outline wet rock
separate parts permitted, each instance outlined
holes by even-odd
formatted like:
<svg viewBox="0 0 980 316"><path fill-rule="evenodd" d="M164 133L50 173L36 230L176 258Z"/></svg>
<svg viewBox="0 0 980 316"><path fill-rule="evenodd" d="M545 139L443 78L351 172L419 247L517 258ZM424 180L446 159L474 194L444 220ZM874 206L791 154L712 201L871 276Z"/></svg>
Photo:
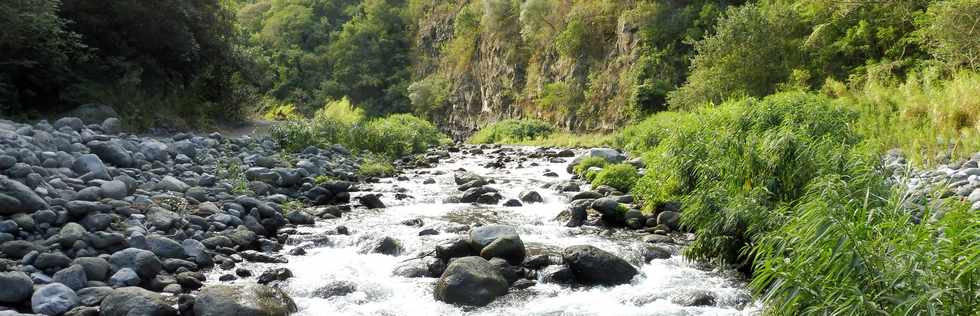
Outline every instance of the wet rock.
<svg viewBox="0 0 980 316"><path fill-rule="evenodd" d="M247 250L239 253L240 256L244 259L251 262L268 263L287 263L287 259L252 250Z"/></svg>
<svg viewBox="0 0 980 316"><path fill-rule="evenodd" d="M646 222L646 218L640 210L634 209L630 209L623 215L625 224L628 228L635 229L640 229L644 227Z"/></svg>
<svg viewBox="0 0 980 316"><path fill-rule="evenodd" d="M675 231L680 229L680 213L671 211L664 211L657 215L657 219L658 225L664 225Z"/></svg>
<svg viewBox="0 0 980 316"><path fill-rule="evenodd" d="M565 248L563 252L563 260L572 270L578 282L587 285L602 285L609 286L629 283L638 272L634 267L624 260L610 253L589 245L582 245Z"/></svg>
<svg viewBox="0 0 980 316"><path fill-rule="evenodd" d="M420 231L419 231L418 235L421 236L428 236L439 235L440 233L439 231L431 228L427 228Z"/></svg>
<svg viewBox="0 0 980 316"><path fill-rule="evenodd" d="M475 181L481 181L486 182L485 178L472 172L458 171L454 173L454 181L457 185L461 185Z"/></svg>
<svg viewBox="0 0 980 316"><path fill-rule="evenodd" d="M137 287L127 287L117 289L103 299L100 306L101 315L108 316L124 316L133 315L164 316L177 315L177 310L159 294Z"/></svg>
<svg viewBox="0 0 980 316"><path fill-rule="evenodd" d="M550 283L564 285L573 285L576 281L574 273L568 266L562 265L552 265L546 267L539 272L539 275L543 283Z"/></svg>
<svg viewBox="0 0 980 316"><path fill-rule="evenodd" d="M410 219L402 221L401 224L403 225L415 227L421 227L424 225L424 221L420 218L412 218L414 219Z"/></svg>
<svg viewBox="0 0 980 316"><path fill-rule="evenodd" d="M227 315L250 316L285 316L298 311L294 301L284 292L280 289L262 285L242 285L238 286L226 285L214 285L203 288L195 298L193 310L195 316L222 316Z"/></svg>
<svg viewBox="0 0 980 316"><path fill-rule="evenodd" d="M324 299L337 296L345 296L349 294L354 293L357 289L356 284L346 281L336 281L328 284L315 290L312 294L313 297Z"/></svg>
<svg viewBox="0 0 980 316"><path fill-rule="evenodd" d="M386 236L378 239L372 240L361 249L361 252L366 253L375 253L393 256L397 256L401 254L404 249L399 241L391 237Z"/></svg>
<svg viewBox="0 0 980 316"><path fill-rule="evenodd" d="M48 204L32 190L20 182L4 177L0 179L0 215L10 215L18 213L31 212L48 208Z"/></svg>
<svg viewBox="0 0 980 316"><path fill-rule="evenodd" d="M436 284L434 291L435 298L446 303L469 306L485 306L497 298L506 294L509 285L507 281L496 268L486 260L480 257L464 257L452 261Z"/></svg>
<svg viewBox="0 0 980 316"><path fill-rule="evenodd" d="M315 218L307 212L300 210L294 210L296 211L289 212L286 217L292 224L299 225L311 225L315 223Z"/></svg>
<svg viewBox="0 0 980 316"><path fill-rule="evenodd" d="M657 246L648 246L644 248L643 256L644 261L648 263L653 260L658 259L669 259L672 255L670 250L666 248Z"/></svg>
<svg viewBox="0 0 980 316"><path fill-rule="evenodd" d="M674 304L684 306L712 306L716 304L715 296L712 292L705 290L687 290L672 296L670 300Z"/></svg>
<svg viewBox="0 0 980 316"><path fill-rule="evenodd" d="M480 252L481 257L485 258L485 259L500 258L505 260L512 265L518 265L522 263L526 255L525 247L519 236L514 236L506 235L497 238L493 241L485 246Z"/></svg>
<svg viewBox="0 0 980 316"><path fill-rule="evenodd" d="M493 192L491 193L486 193L479 196L477 198L475 202L479 204L488 204L490 205L497 204L502 198L499 193Z"/></svg>
<svg viewBox="0 0 980 316"><path fill-rule="evenodd" d="M508 199L503 205L503 206L510 207L520 207L524 205L519 201L520 200L515 199Z"/></svg>
<svg viewBox="0 0 980 316"><path fill-rule="evenodd" d="M601 198L593 201L591 207L602 215L602 220L608 224L617 225L625 225L625 214L627 209L624 207L613 198Z"/></svg>
<svg viewBox="0 0 980 316"><path fill-rule="evenodd" d="M49 315L58 315L66 312L79 305L80 301L75 292L65 285L58 283L51 283L38 288L33 294L31 298L31 306L34 313Z"/></svg>
<svg viewBox="0 0 980 316"><path fill-rule="evenodd" d="M443 261L447 262L454 258L457 258L471 256L476 254L471 247L467 239L459 238L445 241L435 247L436 257Z"/></svg>
<svg viewBox="0 0 980 316"><path fill-rule="evenodd" d="M560 192L577 192L581 190L579 184L572 181L565 181L558 183L555 187L556 190Z"/></svg>
<svg viewBox="0 0 980 316"><path fill-rule="evenodd" d="M495 188L483 186L469 189L464 192L460 198L460 202L465 203L470 203L479 202L478 200L483 196L487 194L492 194L488 197L493 197L495 192L499 196L498 192ZM495 204L496 200L491 203L482 203L485 204Z"/></svg>
<svg viewBox="0 0 980 316"><path fill-rule="evenodd" d="M598 192L592 191L585 191L577 193L570 198L571 201L586 199L598 199L604 197L604 195Z"/></svg>
<svg viewBox="0 0 980 316"><path fill-rule="evenodd" d="M22 302L30 298L33 291L33 283L30 277L25 273L18 271L13 271L9 272L0 272L0 285L0 303L12 305Z"/></svg>
<svg viewBox="0 0 980 316"><path fill-rule="evenodd" d="M524 191L519 194L519 197L522 202L527 203L541 203L544 201L541 195L536 191Z"/></svg>
<svg viewBox="0 0 980 316"><path fill-rule="evenodd" d="M71 265L71 259L64 254L57 252L51 253L41 253L34 262L34 266L41 270L52 271L57 271Z"/></svg>
<svg viewBox="0 0 980 316"><path fill-rule="evenodd" d="M262 284L268 284L277 281L284 281L289 279L293 277L292 271L287 268L276 268L265 271L257 278L257 283Z"/></svg>
<svg viewBox="0 0 980 316"><path fill-rule="evenodd" d="M166 237L154 234L152 234L146 237L146 243L147 249L160 258L185 258L186 254L181 244L174 240Z"/></svg>
<svg viewBox="0 0 980 316"><path fill-rule="evenodd" d="M512 289L517 290L522 290L527 289L536 285L536 282L531 280L524 279L520 279L520 280L515 281L511 286Z"/></svg>
<svg viewBox="0 0 980 316"><path fill-rule="evenodd" d="M358 201L363 205L369 209L373 209L384 208L386 207L384 203L380 200L380 195L376 194L367 194L357 197Z"/></svg>

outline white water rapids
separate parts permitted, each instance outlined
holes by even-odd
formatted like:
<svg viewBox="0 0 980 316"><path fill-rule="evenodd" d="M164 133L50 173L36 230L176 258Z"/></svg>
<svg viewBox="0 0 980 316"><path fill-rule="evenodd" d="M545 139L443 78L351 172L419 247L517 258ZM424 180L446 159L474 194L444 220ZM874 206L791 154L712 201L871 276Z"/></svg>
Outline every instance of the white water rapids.
<svg viewBox="0 0 980 316"><path fill-rule="evenodd" d="M330 236L330 245L311 249L303 256L288 256L288 264L242 264L257 274L271 267L287 267L295 276L286 282L284 288L296 302L302 315L749 315L758 313L758 305L752 302L742 282L730 272L706 270L682 257L675 246L673 257L644 263L642 253L644 243L634 232L622 231L613 233L594 227L568 228L553 218L567 207L568 197L542 186L571 178L563 163L550 163L546 158L528 159L519 168L514 161L502 169L489 169L480 166L495 160L491 154L472 155L453 153L451 159L445 159L432 169L407 170L408 182L390 178L371 185L370 192L353 192L353 196L370 193L381 193L387 208L375 210L356 208L339 219L319 220L314 227L299 227L300 232L317 233L333 230L338 225L349 227L350 236ZM453 228L474 223L498 223L516 226L531 256L545 249L557 251L566 246L589 244L621 256L639 268L641 273L629 284L612 287L576 288L540 283L526 290L514 290L483 308L463 308L436 301L433 296L434 278L406 278L393 276L392 272L399 264L420 254L432 251L440 241L467 234L465 230L459 233L446 233ZM461 168L495 180L495 186L506 199L516 198L522 190L537 190L546 202L515 207L444 204L442 199L458 193L452 173ZM360 253L359 249L365 238L389 236L400 241L405 250L400 257ZM694 289L711 291L715 297L715 306L686 307L673 304L670 297ZM334 281L346 281L356 284L356 292L326 299L314 298L311 294L317 288ZM425 222L422 228L403 225L403 221L418 218ZM440 231L439 235L419 236L419 230L433 228ZM532 148L519 148L512 158L524 157ZM208 279L217 284L217 275L231 272L216 269ZM395 193L401 191L412 197L401 200L395 199ZM542 177L547 170L556 172L560 177ZM435 179L434 184L423 184L424 179ZM233 282L255 282L253 278ZM285 246L284 254L293 246Z"/></svg>

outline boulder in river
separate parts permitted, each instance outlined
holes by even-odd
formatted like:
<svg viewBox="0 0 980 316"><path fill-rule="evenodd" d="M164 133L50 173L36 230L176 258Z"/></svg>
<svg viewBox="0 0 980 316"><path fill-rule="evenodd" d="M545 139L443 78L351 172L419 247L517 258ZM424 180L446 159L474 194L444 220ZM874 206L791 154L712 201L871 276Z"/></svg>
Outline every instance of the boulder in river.
<svg viewBox="0 0 980 316"><path fill-rule="evenodd" d="M457 259L451 262L435 286L434 293L436 299L447 303L468 306L484 306L490 303L498 297L505 295L509 285L507 281L494 265L482 257L471 256Z"/></svg>
<svg viewBox="0 0 980 316"><path fill-rule="evenodd" d="M226 315L245 316L285 316L297 311L297 307L292 299L280 289L262 285L214 285L203 288L198 294L194 302L194 316L222 316Z"/></svg>
<svg viewBox="0 0 980 316"><path fill-rule="evenodd" d="M522 202L527 203L540 203L544 201L541 195L536 191L524 191L519 194L519 198Z"/></svg>
<svg viewBox="0 0 980 316"><path fill-rule="evenodd" d="M633 266L623 259L605 251L589 245L581 245L565 248L563 252L563 260L572 270L578 282L585 285L599 285L610 286L629 283L638 272Z"/></svg>
<svg viewBox="0 0 980 316"><path fill-rule="evenodd" d="M51 283L38 288L33 294L31 298L31 306L34 313L48 315L59 315L79 305L80 301L78 297L74 291L68 287L60 283Z"/></svg>
<svg viewBox="0 0 980 316"><path fill-rule="evenodd" d="M473 250L481 254L482 257L489 259L496 257L506 260L513 265L518 265L523 262L526 255L526 250L522 241L517 231L513 226L501 225L487 225L485 226L477 227L470 230L468 243Z"/></svg>

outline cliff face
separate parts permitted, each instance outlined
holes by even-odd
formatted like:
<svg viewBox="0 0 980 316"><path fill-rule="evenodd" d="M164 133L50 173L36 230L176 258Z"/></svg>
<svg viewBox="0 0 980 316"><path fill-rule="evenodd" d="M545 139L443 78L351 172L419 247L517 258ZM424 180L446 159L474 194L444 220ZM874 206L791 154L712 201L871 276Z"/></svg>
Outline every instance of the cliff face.
<svg viewBox="0 0 980 316"><path fill-rule="evenodd" d="M549 121L564 129L575 131L601 131L614 129L634 115L627 101L633 86L634 69L639 55L640 40L637 34L639 27L630 22L627 14L621 14L630 9L629 5L620 5L605 24L591 23L581 32L566 36L568 25L576 17L558 12L549 24L536 30L527 27L528 21L521 8L494 9L483 1L470 1L431 9L418 22L414 47L416 54L414 74L417 80L433 80L444 83L443 95L427 114L430 119L457 138L465 137L490 123L509 118L534 118ZM462 30L466 18L480 17L479 28ZM561 40L576 41L572 49L563 49ZM491 10L504 11L495 15Z"/></svg>

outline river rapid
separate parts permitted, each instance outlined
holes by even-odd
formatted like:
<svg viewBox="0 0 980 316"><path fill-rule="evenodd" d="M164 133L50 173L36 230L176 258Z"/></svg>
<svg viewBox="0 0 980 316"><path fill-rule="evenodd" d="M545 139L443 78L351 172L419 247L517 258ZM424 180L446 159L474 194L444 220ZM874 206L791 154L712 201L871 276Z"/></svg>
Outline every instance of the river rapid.
<svg viewBox="0 0 980 316"><path fill-rule="evenodd" d="M569 228L554 218L568 206L568 196L546 187L573 178L566 170L566 163L544 158L527 158L535 148L517 147L505 154L494 154L491 148L485 154L457 152L430 168L406 170L401 178L384 178L378 183L358 185L363 191L352 193L352 197L379 192L386 208L372 210L357 208L338 219L319 220L315 226L298 227L299 233L311 235L328 234L342 224L350 231L349 235L329 234L329 241L315 246L300 243L286 246L283 255L293 247L306 247L307 255L286 256L290 262L283 264L250 263L239 265L258 273L268 269L283 267L290 269L294 277L279 285L296 301L300 315L752 315L758 313L759 306L751 300L744 283L734 272L707 268L684 258L679 245L662 245L672 250L673 257L644 262L643 251L647 246L636 232L587 226ZM405 262L431 251L442 241L466 235L468 227L482 224L502 224L515 226L527 248L528 256L543 253L558 253L566 246L589 244L622 257L638 268L640 272L629 284L611 287L572 287L539 282L528 289L511 291L487 306L478 308L463 308L437 301L432 295L436 278L407 278L393 275L393 271ZM468 204L448 204L443 202L447 197L459 194L452 171L464 169L487 177L506 199L517 198L521 191L537 190L545 202L512 207ZM399 241L404 249L399 256L362 253L365 242L384 236L391 237ZM715 297L713 306L682 306L672 302L672 298L696 290L708 291ZM323 285L343 280L357 286L353 293L323 299L314 297L313 292ZM498 161L502 155L513 159L502 168L486 168L487 163ZM419 236L419 231L430 228L438 230L439 235ZM208 279L216 283L219 275L230 272L216 269ZM424 224L420 227L402 223L419 218ZM253 278L231 282L254 282ZM558 177L543 176L550 171Z"/></svg>

